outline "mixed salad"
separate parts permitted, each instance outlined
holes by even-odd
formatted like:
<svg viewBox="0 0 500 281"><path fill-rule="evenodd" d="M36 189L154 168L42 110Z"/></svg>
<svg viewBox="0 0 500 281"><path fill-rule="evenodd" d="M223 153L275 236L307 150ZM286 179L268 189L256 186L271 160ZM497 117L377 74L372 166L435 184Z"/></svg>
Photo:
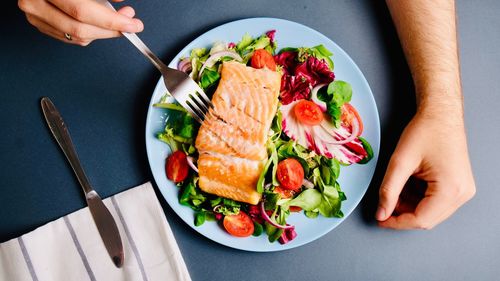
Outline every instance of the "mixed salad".
<svg viewBox="0 0 500 281"><path fill-rule="evenodd" d="M282 73L280 96L280 106L272 123L267 144L269 158L255 188L263 195L259 205L252 205L206 193L199 188L196 162L198 154L194 144L200 125L178 104L170 101L168 93L154 106L168 110L168 118L165 129L158 134L158 138L168 144L173 152L166 160L166 176L179 186L179 203L195 210L194 223L197 227L208 221L218 221L229 234L237 237L258 236L265 232L270 242L288 243L296 237L295 227L287 223L287 219L292 212L302 212L309 218L320 216L342 218L341 203L346 197L338 182L341 167L355 163L365 164L374 156L370 144L362 137L363 123L355 108L350 104L352 89L349 83L335 79L332 53L322 45L312 47L282 48L278 53L274 29L255 39L246 33L238 43L215 43L211 49L201 48L192 49L190 56L179 60L178 69L187 73L211 96L217 87L220 76L221 63L225 61L235 60L256 68L268 68Z"/></svg>

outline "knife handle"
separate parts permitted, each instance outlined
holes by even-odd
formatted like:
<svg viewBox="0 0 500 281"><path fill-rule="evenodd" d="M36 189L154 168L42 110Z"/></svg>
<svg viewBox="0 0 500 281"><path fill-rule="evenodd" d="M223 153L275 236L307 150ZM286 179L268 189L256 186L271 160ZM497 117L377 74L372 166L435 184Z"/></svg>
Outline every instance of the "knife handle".
<svg viewBox="0 0 500 281"><path fill-rule="evenodd" d="M71 166L86 196L93 191L93 190L86 175L85 174L75 149L67 128L62 117L54 105L48 97L43 97L41 100L41 104L42 110L48 125L53 135L60 147L63 151Z"/></svg>

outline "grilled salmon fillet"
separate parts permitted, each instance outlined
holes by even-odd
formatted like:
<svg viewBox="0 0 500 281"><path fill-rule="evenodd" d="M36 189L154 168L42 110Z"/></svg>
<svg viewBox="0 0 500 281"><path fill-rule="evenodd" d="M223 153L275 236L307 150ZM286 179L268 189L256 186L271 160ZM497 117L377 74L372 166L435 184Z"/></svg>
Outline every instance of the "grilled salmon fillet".
<svg viewBox="0 0 500 281"><path fill-rule="evenodd" d="M223 62L220 82L213 96L212 101L214 107L201 126L195 143L200 155L198 161L199 177L199 186L203 191L223 197L251 204L257 204L262 196L256 190L256 185L267 159L266 143L270 127L277 110L279 93L281 81L281 74L267 69L256 69L237 62Z"/></svg>

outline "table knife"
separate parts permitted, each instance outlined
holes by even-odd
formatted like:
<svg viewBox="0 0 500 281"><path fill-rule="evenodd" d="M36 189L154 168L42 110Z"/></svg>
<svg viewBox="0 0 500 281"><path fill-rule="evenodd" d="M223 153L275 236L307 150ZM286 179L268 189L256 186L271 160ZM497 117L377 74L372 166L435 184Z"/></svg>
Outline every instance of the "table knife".
<svg viewBox="0 0 500 281"><path fill-rule="evenodd" d="M104 204L96 191L92 188L80 162L67 128L60 114L54 105L48 97L41 98L41 107L47 123L53 135L60 147L63 151L73 170L84 192L87 204L102 240L108 253L116 267L120 268L123 264L124 258L123 246L120 234L112 215Z"/></svg>

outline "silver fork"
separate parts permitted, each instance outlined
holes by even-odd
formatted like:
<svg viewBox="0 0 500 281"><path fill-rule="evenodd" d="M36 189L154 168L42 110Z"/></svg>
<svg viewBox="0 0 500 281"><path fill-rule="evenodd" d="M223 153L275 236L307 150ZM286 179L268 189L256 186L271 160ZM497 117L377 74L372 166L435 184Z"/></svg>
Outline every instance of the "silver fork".
<svg viewBox="0 0 500 281"><path fill-rule="evenodd" d="M213 108L213 105L208 97L197 83L189 77L189 75L181 71L169 67L162 62L144 43L136 34L121 32L145 57L149 59L156 68L161 72L164 83L168 91L182 107L186 109L199 123L202 123L205 118L205 116L208 112L209 108ZM103 3L115 11L114 8L107 0Z"/></svg>

